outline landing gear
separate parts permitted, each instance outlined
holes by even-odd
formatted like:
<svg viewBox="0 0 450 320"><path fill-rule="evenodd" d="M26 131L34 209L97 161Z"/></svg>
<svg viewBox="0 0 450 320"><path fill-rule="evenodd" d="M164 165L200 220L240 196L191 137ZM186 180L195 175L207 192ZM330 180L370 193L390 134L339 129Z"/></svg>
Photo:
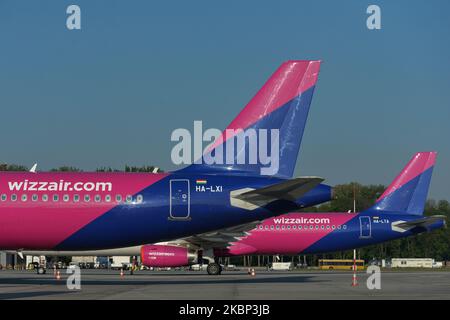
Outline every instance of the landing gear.
<svg viewBox="0 0 450 320"><path fill-rule="evenodd" d="M220 275L222 271L222 267L218 263L214 262L209 264L208 263L207 269L207 273L210 275Z"/></svg>
<svg viewBox="0 0 450 320"><path fill-rule="evenodd" d="M37 267L36 272L41 275L46 273L46 269L43 267Z"/></svg>

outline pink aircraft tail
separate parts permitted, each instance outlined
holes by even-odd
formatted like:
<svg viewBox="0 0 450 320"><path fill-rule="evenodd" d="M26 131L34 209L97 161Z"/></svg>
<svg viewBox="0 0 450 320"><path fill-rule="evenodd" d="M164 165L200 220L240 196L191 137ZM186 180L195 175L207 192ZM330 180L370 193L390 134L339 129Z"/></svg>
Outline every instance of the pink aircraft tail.
<svg viewBox="0 0 450 320"><path fill-rule="evenodd" d="M203 158L219 154L223 155L222 159L229 159L228 163L199 164L196 158L196 165L185 168L187 170L201 169L202 172L213 170L232 170L244 173L259 174L264 164L245 158L250 158L250 138L246 138L243 144L237 144L239 130L245 133L254 130L261 132L265 131L269 137L262 147L260 140L258 146L272 156L276 151L279 156L279 165L276 172L265 174L292 177L294 170L316 83L318 78L321 62L317 60L285 61L271 76L264 85L228 126L219 139L203 154ZM224 154L226 142L234 142L236 146L231 153ZM272 140L271 131L277 131L279 135L277 141Z"/></svg>
<svg viewBox="0 0 450 320"><path fill-rule="evenodd" d="M401 172L378 199L372 210L394 212L415 215L422 215L424 210L432 174L436 159L437 152L420 152L415 154L409 162Z"/></svg>

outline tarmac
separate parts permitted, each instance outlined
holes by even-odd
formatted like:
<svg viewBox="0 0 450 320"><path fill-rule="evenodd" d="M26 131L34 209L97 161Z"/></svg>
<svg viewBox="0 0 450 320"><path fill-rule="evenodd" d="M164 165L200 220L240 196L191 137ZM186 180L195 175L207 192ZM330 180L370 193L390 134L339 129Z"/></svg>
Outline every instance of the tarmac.
<svg viewBox="0 0 450 320"><path fill-rule="evenodd" d="M35 299L44 300L77 299L98 300L130 299L173 300L181 299L246 300L274 300L337 299L347 300L364 299L443 299L450 300L450 271L405 271L399 272L381 271L381 289L368 289L366 284L369 274L360 271L357 276L358 286L352 286L352 272L334 271L270 271L256 270L255 276L251 276L246 271L228 271L219 276L208 276L205 271L137 271L133 276L126 272L122 278L119 271L109 270L81 270L81 290L69 290L66 284L69 276L63 268L59 281L55 277L52 270L47 270L47 274L39 275L32 271L18 271L6 270L0 271L0 299Z"/></svg>

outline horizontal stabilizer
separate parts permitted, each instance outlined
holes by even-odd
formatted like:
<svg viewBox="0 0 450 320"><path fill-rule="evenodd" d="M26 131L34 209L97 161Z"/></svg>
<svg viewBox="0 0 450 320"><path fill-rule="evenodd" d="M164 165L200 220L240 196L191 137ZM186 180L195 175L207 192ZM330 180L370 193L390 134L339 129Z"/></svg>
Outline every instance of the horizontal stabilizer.
<svg viewBox="0 0 450 320"><path fill-rule="evenodd" d="M266 187L258 189L251 189L249 188L232 191L230 194L231 198L231 202L233 206L240 207L251 210L277 200L285 200L294 202L308 192L325 180L319 177L300 177L288 180Z"/></svg>
<svg viewBox="0 0 450 320"><path fill-rule="evenodd" d="M413 229L411 228L419 227L428 228L429 226L439 222L443 223L445 226L446 216L442 215L437 215L433 216L425 217L420 219L404 222L406 221L401 221L392 224L392 227L395 228L406 230Z"/></svg>

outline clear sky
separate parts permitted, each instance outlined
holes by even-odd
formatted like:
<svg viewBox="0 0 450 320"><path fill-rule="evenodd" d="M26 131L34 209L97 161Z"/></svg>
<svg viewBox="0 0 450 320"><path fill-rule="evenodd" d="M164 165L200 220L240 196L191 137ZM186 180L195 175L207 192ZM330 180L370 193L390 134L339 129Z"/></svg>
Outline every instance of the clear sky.
<svg viewBox="0 0 450 320"><path fill-rule="evenodd" d="M324 61L313 101L297 167L297 175L321 175L330 184L358 181L365 184L388 184L415 151L437 150L439 155L432 182L431 198L450 199L450 1L374 1L354 0L332 1L92 1L36 1L0 0L0 162L17 163L30 166L37 161L42 170L63 165L73 165L88 171L100 166L113 166L155 164L167 170L174 169L170 159L170 133L177 128L192 128L194 120L203 120L205 127L224 128L248 101L282 61L289 59L320 59ZM366 28L366 9L370 3L380 5L382 14L382 30L371 31ZM66 7L74 3L81 7L82 30L69 31L66 27Z"/></svg>

